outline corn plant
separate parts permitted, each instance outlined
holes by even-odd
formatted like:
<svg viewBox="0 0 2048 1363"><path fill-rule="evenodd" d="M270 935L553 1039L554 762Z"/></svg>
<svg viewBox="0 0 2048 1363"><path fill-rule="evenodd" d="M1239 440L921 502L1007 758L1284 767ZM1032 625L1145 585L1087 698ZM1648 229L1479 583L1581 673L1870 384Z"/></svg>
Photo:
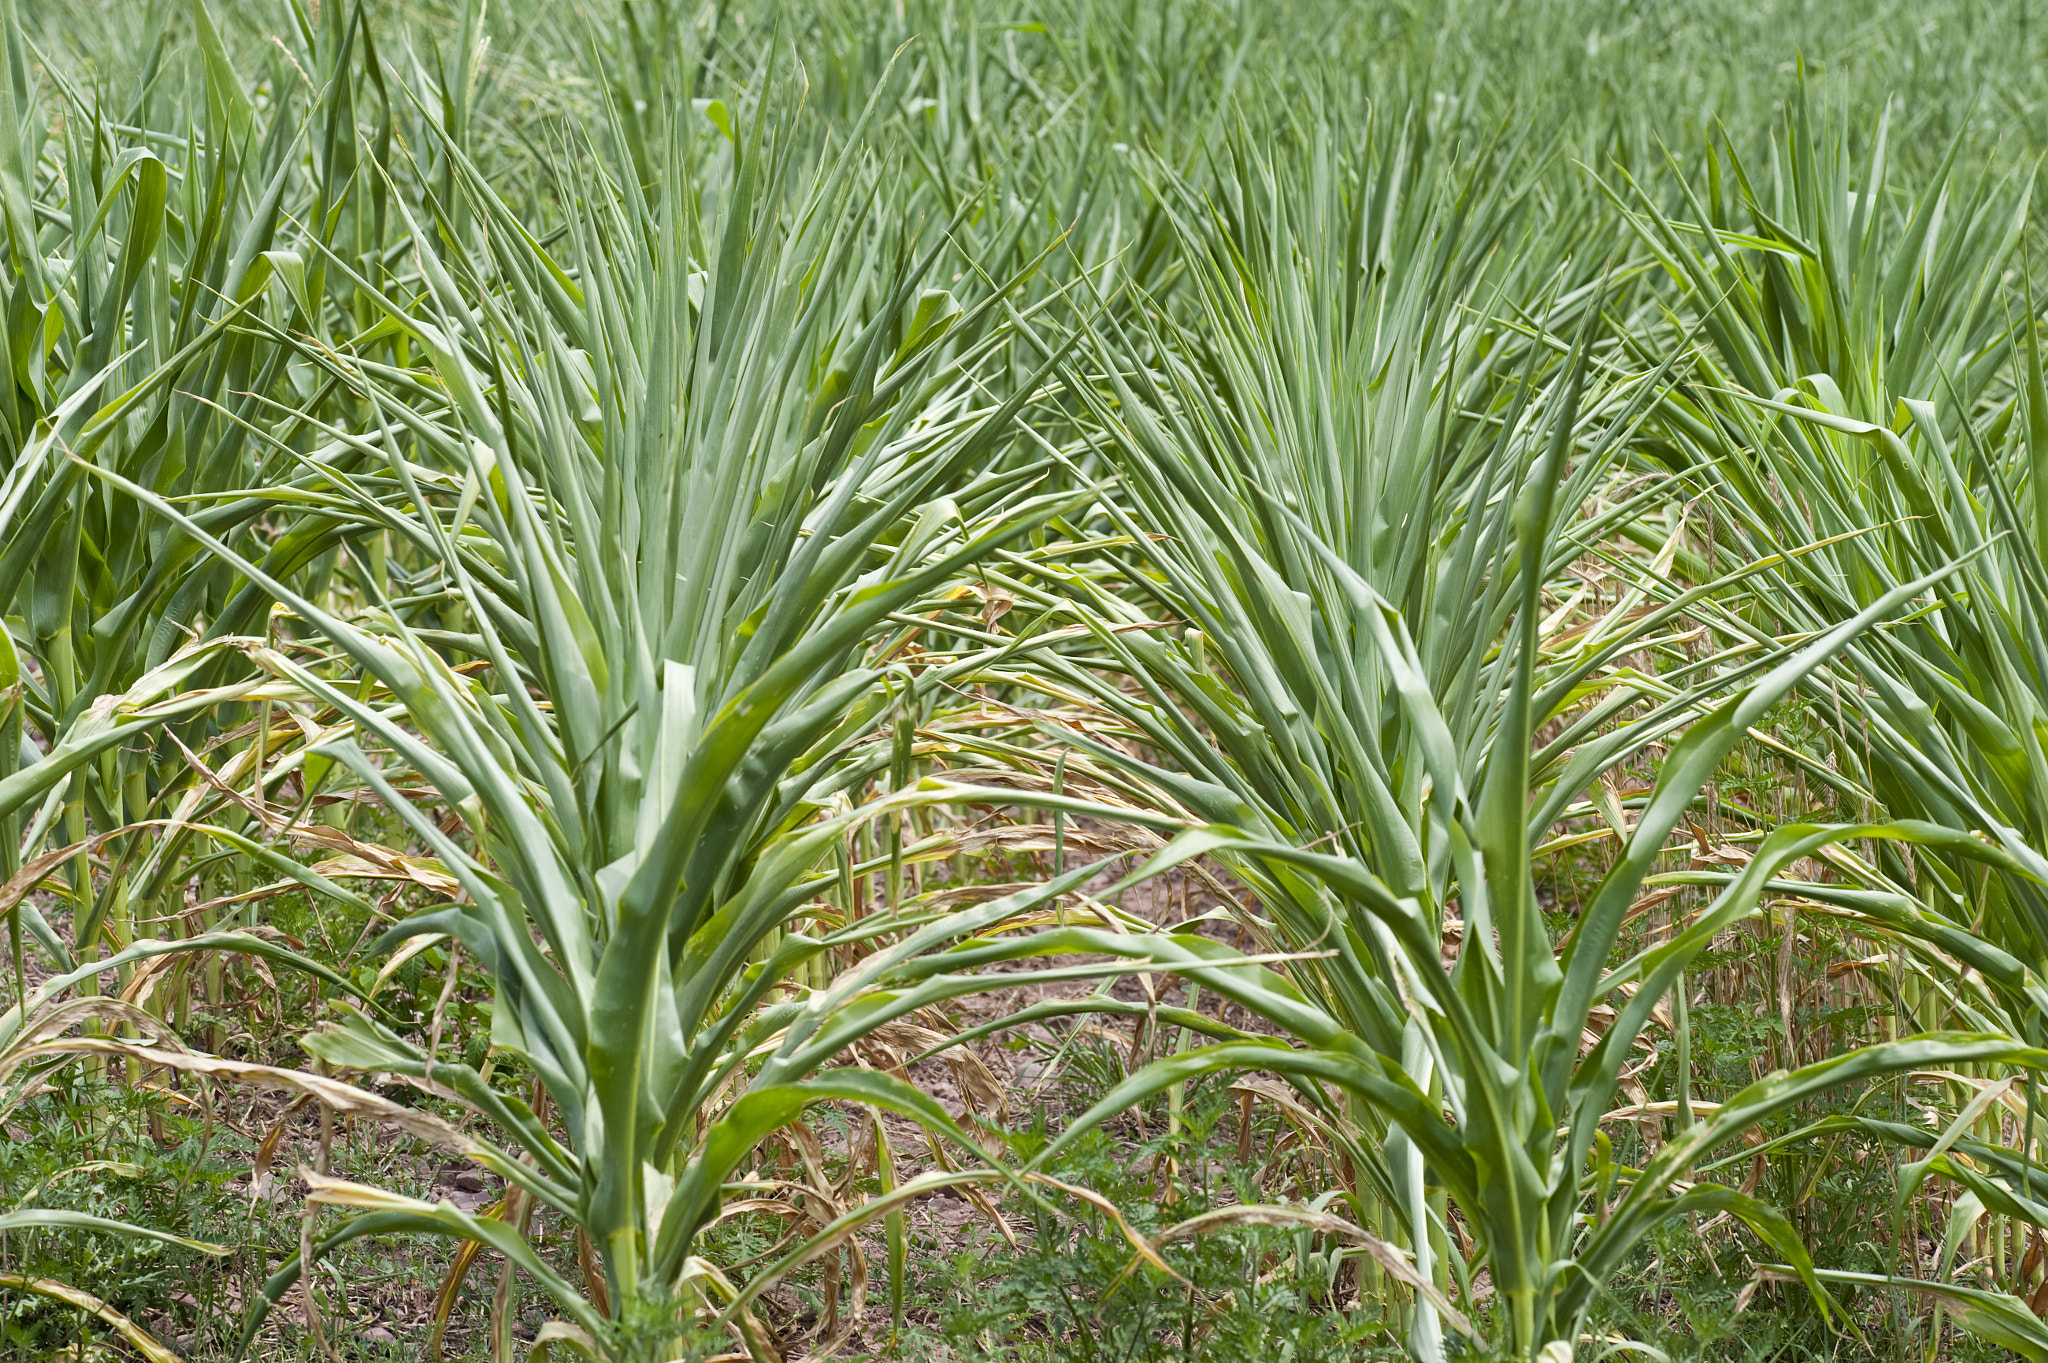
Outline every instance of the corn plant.
<svg viewBox="0 0 2048 1363"><path fill-rule="evenodd" d="M535 243L447 141L478 247L411 227L426 292L416 307L352 279L426 364L414 371L308 345L302 352L371 403L378 440L309 418L324 437L359 448L382 469L326 480L358 517L430 554L463 627L431 636L487 660L487 674L456 673L393 601L352 622L336 616L114 469L92 469L268 592L391 692L384 710L279 651L262 665L343 717L361 737L316 748L400 817L460 886L456 903L393 928L386 945L452 937L492 980L494 1045L532 1070L555 1120L355 1010L310 1034L306 1046L331 1066L407 1075L492 1120L527 1156L468 1137L452 1142L584 1229L598 1266L587 1293L562 1280L507 1225L356 1185L318 1181L312 1201L368 1210L313 1246L316 1256L361 1235L404 1230L465 1236L503 1251L555 1299L560 1345L604 1357L668 1357L688 1306L731 1289L691 1251L737 1161L809 1103L835 1097L899 1108L978 1150L933 1102L883 1073L819 1069L852 1042L920 1004L870 993L916 953L1063 893L1085 870L923 927L826 991L803 992L804 968L837 943L883 939L897 925L884 914L826 940L786 929L791 914L836 878L816 868L855 826L899 804L828 812L847 782L838 753L889 716L907 688L939 686L986 661L965 656L925 677L862 661L863 645L983 556L1064 506L1069 494L1028 495L1050 461L985 472L1032 388L983 406L967 376L1002 334L953 350L947 332L990 306L919 286L939 250L889 225L906 218L858 136L815 170L796 160L767 93L735 139L692 112L677 119L656 206L590 170L562 172L576 202L572 271ZM392 788L393 762L421 776L467 824L467 846ZM728 170L714 210L700 214L695 159L711 151ZM294 1261L266 1289L274 1301L303 1269Z"/></svg>
<svg viewBox="0 0 2048 1363"><path fill-rule="evenodd" d="M1651 647L1689 602L1625 600L1568 645L1545 646L1546 587L1615 524L1573 515L1669 386L1668 367L1628 372L1588 354L1584 335L1567 359L1449 287L1491 283L1462 252L1462 213L1493 190L1485 174L1404 185L1404 160L1388 154L1345 176L1320 164L1283 176L1249 155L1229 210L1173 195L1206 313L1203 328L1100 343L1099 375L1072 380L1133 488L1132 538L1146 545L1147 587L1190 626L1184 643L1104 633L1105 665L1140 682L1141 699L1101 685L1096 694L1177 771L1104 750L1213 826L1181 838L1146 870L1217 854L1253 886L1284 948L1309 955L1283 979L1248 966L1201 968L1214 943L1073 933L1096 950L1143 955L1288 1028L1305 1049L1233 1042L1162 1061L1105 1096L1075 1130L1205 1070L1246 1065L1329 1083L1353 1096L1362 1128L1381 1130L1377 1194L1422 1274L1410 1347L1437 1357L1443 1317L1481 1342L1479 1325L1446 1309L1444 1264L1468 1300L1482 1266L1497 1293L1505 1356L1568 1355L1601 1283L1654 1225L1696 1210L1730 1211L1819 1288L1788 1221L1732 1186L1684 1181L1692 1162L1769 1116L1842 1084L1947 1059L2036 1059L2016 1041L1974 1034L1896 1042L1770 1077L1717 1108L1679 1095L1678 1132L1641 1171L1618 1167L1600 1125L1614 1107L1624 1056L1698 951L1754 907L1770 875L1796 857L1853 837L1901 839L2014 868L2013 857L1928 825L1779 828L1710 905L1665 941L1615 962L1621 927L1670 836L1739 737L1851 641L1953 569L1936 565L1797 649L1749 644L1660 680L1608 670L1615 655ZM1574 925L1554 930L1537 899L1530 852L1556 818L1619 762L1682 727L1634 823L1615 814L1618 857ZM1598 283L1551 303L1552 315L1598 317ZM1086 610L1116 620L1119 601L1076 580ZM1517 245L1520 259L1544 259L1541 239ZM1624 706L1648 698L1649 712L1616 722Z"/></svg>
<svg viewBox="0 0 2048 1363"><path fill-rule="evenodd" d="M2023 286L2006 287L2025 233L2030 181L1968 180L1949 157L1889 214L1886 126L1859 161L1839 130L1816 125L1802 99L1768 178L1754 181L1737 159L1687 200L1702 228L1683 230L1637 195L1633 220L1710 342L1694 381L1669 399L1667 458L1711 495L1727 554L1743 557L1759 542L1814 545L1781 568L1787 587L1765 615L1740 622L1749 632L1826 630L1936 565L1968 557L1960 571L1933 584L1909 618L1850 643L1840 662L1808 680L1801 699L1833 747L1823 765L1839 802L1925 822L2000 849L1987 874L1973 849L1836 848L1827 883L1797 882L1802 897L1860 917L1910 952L1945 952L1977 973L1902 1000L1909 1013L2042 1041L2048 902L2044 900L2040 655L2042 523L2036 477L2048 440L2034 302ZM1962 1101L1947 1133L1872 1118L1865 1129L1906 1149L1900 1206L1932 1171L1955 1181L1982 1214L2043 1226L2029 1082L2019 1142L1979 1128L1985 1105ZM1914 1283L1957 1299L1958 1318L1988 1338L2038 1357L2045 1343L2018 1302ZM2041 1302L2040 1290L2000 1256L1998 1285Z"/></svg>

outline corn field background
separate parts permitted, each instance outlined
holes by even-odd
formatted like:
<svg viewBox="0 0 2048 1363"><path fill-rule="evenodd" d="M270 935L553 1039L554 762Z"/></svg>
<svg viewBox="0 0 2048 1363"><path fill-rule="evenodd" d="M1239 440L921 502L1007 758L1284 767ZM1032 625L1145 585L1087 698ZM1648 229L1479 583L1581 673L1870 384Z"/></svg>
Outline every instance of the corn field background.
<svg viewBox="0 0 2048 1363"><path fill-rule="evenodd" d="M0 0L0 285L10 377L0 408L0 1358L195 1360L1244 1360L2048 1360L2048 258L2034 178L2048 138L2048 7L2008 0Z"/></svg>

